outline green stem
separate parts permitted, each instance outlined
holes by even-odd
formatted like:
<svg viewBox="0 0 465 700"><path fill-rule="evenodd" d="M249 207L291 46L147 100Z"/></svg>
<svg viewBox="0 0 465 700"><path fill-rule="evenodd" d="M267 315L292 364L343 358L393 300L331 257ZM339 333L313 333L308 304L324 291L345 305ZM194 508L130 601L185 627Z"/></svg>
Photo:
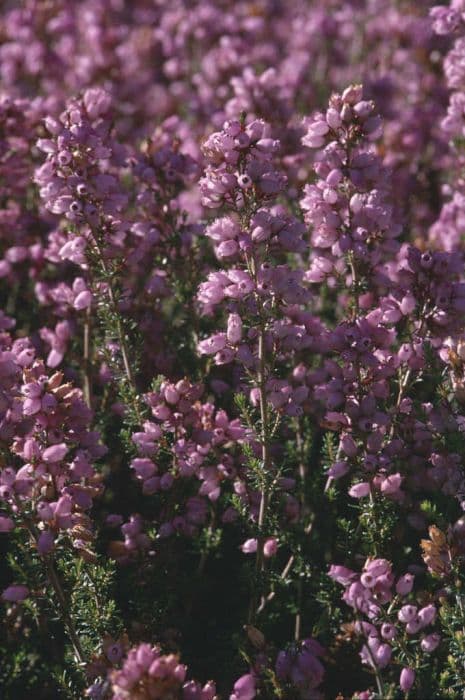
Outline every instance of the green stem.
<svg viewBox="0 0 465 700"><path fill-rule="evenodd" d="M46 556L45 563L48 577L51 584L57 597L62 616L63 622L72 645L77 660L79 664L84 664L85 660L85 656L80 643L79 637L75 628L74 623L68 611L69 607L58 575L53 564L53 560Z"/></svg>
<svg viewBox="0 0 465 700"><path fill-rule="evenodd" d="M48 554L41 558L44 562L48 578L57 598L63 624L70 640L77 660L80 665L85 664L85 657L75 625L69 612L69 605L62 587L60 579L56 571L52 557ZM22 514L22 520L33 541L37 542L39 534L33 522L24 514ZM17 503L18 508L20 513L20 504Z"/></svg>
<svg viewBox="0 0 465 700"><path fill-rule="evenodd" d="M83 380L83 390L85 400L90 409L92 406L92 382L91 351L91 323L90 308L87 308L84 324L83 345L83 371L84 375Z"/></svg>
<svg viewBox="0 0 465 700"><path fill-rule="evenodd" d="M117 302L115 290L113 283L112 275L108 269L103 253L95 235L93 238L96 251L98 255L98 259L107 287L111 310L114 316L116 323L116 331L124 370L131 395L132 408L137 419L138 424L141 425L143 421L140 409L138 394L133 373L129 359L129 351L127 343L127 339Z"/></svg>
<svg viewBox="0 0 465 700"><path fill-rule="evenodd" d="M254 623L257 607L257 586L259 578L265 567L264 552L265 532L269 499L269 477L272 465L270 443L271 427L266 391L267 374L266 339L266 319L264 315L260 297L256 293L256 300L258 308L259 322L258 351L258 365L257 382L259 393L261 461L260 508L259 506L257 547L255 565L255 572L252 597L249 612L249 624ZM257 283L256 262L253 258L248 265L256 285ZM264 605L264 597L262 597L261 606Z"/></svg>

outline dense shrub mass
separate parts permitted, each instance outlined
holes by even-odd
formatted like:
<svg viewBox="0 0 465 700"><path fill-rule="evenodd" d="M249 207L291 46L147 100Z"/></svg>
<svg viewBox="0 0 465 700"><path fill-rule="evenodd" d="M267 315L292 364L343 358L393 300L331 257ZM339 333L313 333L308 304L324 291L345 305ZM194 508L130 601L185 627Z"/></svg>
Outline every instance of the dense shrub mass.
<svg viewBox="0 0 465 700"><path fill-rule="evenodd" d="M0 546L5 565L0 568L0 696L6 700L91 698L95 700L344 700L464 698L465 682L465 0L438 5L409 0L3 0L0 13Z"/></svg>

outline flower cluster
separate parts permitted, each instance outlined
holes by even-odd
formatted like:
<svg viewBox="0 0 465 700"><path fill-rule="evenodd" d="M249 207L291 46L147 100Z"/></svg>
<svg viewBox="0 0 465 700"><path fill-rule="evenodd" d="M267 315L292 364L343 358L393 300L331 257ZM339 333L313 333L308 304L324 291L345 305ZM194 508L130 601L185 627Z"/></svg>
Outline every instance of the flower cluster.
<svg viewBox="0 0 465 700"><path fill-rule="evenodd" d="M208 502L216 503L220 496L223 482L233 481L240 468L240 461L234 459L234 445L239 444L245 439L246 431L238 419L230 420L224 410L216 411L213 404L199 402L205 390L201 383L193 384L183 379L174 384L165 380L161 383L159 391L148 394L146 400L154 419L143 424L143 431L132 434L132 441L136 446L139 456L133 459L130 466L136 478L142 485L142 491L146 496L168 494L173 490L186 491L185 485L179 482L198 482L192 495L186 498L184 515L179 512L180 500L176 500L177 515L170 514L169 497L165 506L160 509L159 535L164 538L178 532L192 537L197 531L198 526L204 524L208 510ZM231 509L222 515L226 521L234 515Z"/></svg>
<svg viewBox="0 0 465 700"><path fill-rule="evenodd" d="M430 654L437 648L441 640L440 635L432 630L437 614L437 608L433 602L422 606L414 605L416 601L408 602L414 583L414 575L409 573L396 578L392 571L392 563L384 559L368 559L360 575L344 566L334 565L330 567L329 576L345 588L343 599L356 613L355 631L366 640L360 655L363 663L375 669L385 669L400 654L413 662L415 645L420 648L423 654ZM401 670L399 682L400 689L405 692L411 689L415 681L415 670L407 666Z"/></svg>
<svg viewBox="0 0 465 700"><path fill-rule="evenodd" d="M465 2L362 0L217 0L80 0L5 0L0 10L0 546L6 565L1 569L0 685L6 700L26 697L160 698L182 700L301 698L463 697L464 687L465 346L464 202Z"/></svg>
<svg viewBox="0 0 465 700"><path fill-rule="evenodd" d="M165 700L182 698L182 700L216 700L216 690L214 682L209 682L204 685L192 680L186 681L187 667L180 663L179 657L175 654L163 655L159 647L152 647L148 644L141 644L130 650L123 661L121 669L110 671L109 676L111 687L110 694L106 694L101 685L95 685L88 690L86 696L93 698L112 698L112 700Z"/></svg>
<svg viewBox="0 0 465 700"><path fill-rule="evenodd" d="M401 229L394 219L391 206L388 202L387 176L380 159L371 145L381 134L381 121L375 110L373 102L363 99L362 86L351 86L341 95L332 95L326 114L318 113L304 123L306 132L302 140L303 145L313 149L325 148L317 153L314 168L317 179L316 183L305 187L305 195L302 201L306 222L312 226L312 249L314 258L306 277L312 282L321 282L328 276L345 274L344 257L349 257L353 266L366 268L365 276L382 261L385 254L392 254L396 249L396 239Z"/></svg>
<svg viewBox="0 0 465 700"><path fill-rule="evenodd" d="M316 690L322 682L324 674L324 667L320 660L324 654L324 650L318 642L313 639L305 639L297 646L284 651L279 652L276 662L276 673L279 680L285 684L290 684L290 686L298 691L298 697L304 700L311 700L322 696Z"/></svg>
<svg viewBox="0 0 465 700"><path fill-rule="evenodd" d="M59 372L49 376L42 361L35 359L35 351L29 343L22 341L11 342L7 335L2 340L2 390L3 394L2 421L3 439L9 450L9 458L0 471L0 497L2 505L10 515L4 522L3 531L11 530L18 524L27 528L40 555L49 554L61 534L66 534L72 545L85 558L94 556L89 548L94 536L92 522L87 513L102 489L101 479L94 466L95 461L105 454L106 449L100 442L99 433L90 429L91 412L83 400L81 391L68 382L64 382L63 374Z"/></svg>
<svg viewBox="0 0 465 700"><path fill-rule="evenodd" d="M47 156L47 160L36 172L36 181L40 188L40 194L44 201L45 207L55 214L64 214L69 221L82 221L95 225L101 215L114 216L124 204L124 197L119 190L117 182L105 166L113 154L109 144L108 121L102 118L107 116L110 105L110 96L100 89L89 89L84 94L82 101L70 101L60 119L47 118L45 125L51 138L38 140L37 145Z"/></svg>

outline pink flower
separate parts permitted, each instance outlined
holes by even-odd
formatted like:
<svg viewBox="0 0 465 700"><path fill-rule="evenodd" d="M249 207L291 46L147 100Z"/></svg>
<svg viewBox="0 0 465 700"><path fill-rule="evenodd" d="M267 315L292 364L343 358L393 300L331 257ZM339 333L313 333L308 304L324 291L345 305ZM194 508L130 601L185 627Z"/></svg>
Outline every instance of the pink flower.
<svg viewBox="0 0 465 700"><path fill-rule="evenodd" d="M229 314L227 328L227 339L231 344L236 345L241 341L242 335L242 321L240 317L237 313Z"/></svg>
<svg viewBox="0 0 465 700"><path fill-rule="evenodd" d="M428 605L418 611L418 617L424 627L434 622L437 612L436 607L431 604Z"/></svg>
<svg viewBox="0 0 465 700"><path fill-rule="evenodd" d="M412 605L405 605L399 610L398 614L398 618L400 622L404 623L408 623L412 621L416 617L417 613L417 607Z"/></svg>
<svg viewBox="0 0 465 700"><path fill-rule="evenodd" d="M241 546L242 553L249 554L253 553L257 551L257 540L255 539L247 539Z"/></svg>
<svg viewBox="0 0 465 700"><path fill-rule="evenodd" d="M395 626L389 623L383 623L382 627L381 628L381 634L384 639L391 640L395 638L397 634L397 630L396 630Z"/></svg>
<svg viewBox="0 0 465 700"><path fill-rule="evenodd" d="M73 303L74 308L79 311L87 308L91 306L92 300L92 293L88 290L84 290L79 293L76 297Z"/></svg>
<svg viewBox="0 0 465 700"><path fill-rule="evenodd" d="M58 443L60 444L53 445L45 449L42 455L43 461L53 463L61 461L66 455L68 451L68 448L65 443Z"/></svg>
<svg viewBox="0 0 465 700"><path fill-rule="evenodd" d="M433 633L426 636L421 640L421 646L422 650L426 653L431 653L436 649L440 642L440 635L437 633Z"/></svg>
<svg viewBox="0 0 465 700"><path fill-rule="evenodd" d="M396 585L396 592L400 595L404 596L411 592L413 587L414 577L412 574L407 573L399 578Z"/></svg>
<svg viewBox="0 0 465 700"><path fill-rule="evenodd" d="M200 353L203 354L214 355L219 351L224 349L227 341L227 337L225 333L218 333L204 340L199 342L198 347Z"/></svg>
<svg viewBox="0 0 465 700"><path fill-rule="evenodd" d="M263 549L264 556L268 558L272 557L277 553L278 547L278 543L276 539L277 538L269 538L264 542Z"/></svg>
<svg viewBox="0 0 465 700"><path fill-rule="evenodd" d="M374 655L376 663L380 668L386 667L389 663L391 659L392 653L392 648L387 644L382 644L374 651Z"/></svg>
<svg viewBox="0 0 465 700"><path fill-rule="evenodd" d="M349 495L355 498L362 498L368 496L370 492L370 484L367 482L361 482L352 486L349 490Z"/></svg>
<svg viewBox="0 0 465 700"><path fill-rule="evenodd" d="M341 584L345 586L349 585L356 577L358 575L353 571L346 567L338 565L331 565L328 575L336 581Z"/></svg>
<svg viewBox="0 0 465 700"><path fill-rule="evenodd" d="M251 674L246 674L237 680L234 686L234 692L230 696L230 700L253 700L256 696L256 686L255 677Z"/></svg>
<svg viewBox="0 0 465 700"><path fill-rule="evenodd" d="M402 669L399 682L400 688L403 692L408 692L412 687L415 681L415 670L406 667Z"/></svg>
<svg viewBox="0 0 465 700"><path fill-rule="evenodd" d="M394 494L398 492L401 486L403 477L397 473L388 476L387 478L382 481L381 486L381 492L389 495Z"/></svg>

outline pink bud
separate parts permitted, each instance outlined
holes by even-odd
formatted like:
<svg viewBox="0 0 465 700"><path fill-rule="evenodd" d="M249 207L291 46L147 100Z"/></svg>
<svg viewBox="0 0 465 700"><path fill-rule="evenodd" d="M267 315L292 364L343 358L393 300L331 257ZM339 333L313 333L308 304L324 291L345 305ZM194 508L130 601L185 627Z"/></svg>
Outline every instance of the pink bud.
<svg viewBox="0 0 465 700"><path fill-rule="evenodd" d="M349 470L349 464L345 461L338 461L332 465L328 472L328 476L330 476L334 479L340 478L346 474Z"/></svg>
<svg viewBox="0 0 465 700"><path fill-rule="evenodd" d="M416 616L410 621L406 624L405 628L407 633L411 635L416 634L423 626L423 625L420 619Z"/></svg>
<svg viewBox="0 0 465 700"><path fill-rule="evenodd" d="M256 692L255 679L252 674L247 674L239 678L236 682L234 686L234 693L230 695L230 700L253 700L256 696Z"/></svg>
<svg viewBox="0 0 465 700"><path fill-rule="evenodd" d="M434 633L424 637L421 642L421 647L424 652L429 653L433 652L439 644L440 640L440 634Z"/></svg>
<svg viewBox="0 0 465 700"><path fill-rule="evenodd" d="M381 628L381 634L384 639L392 640L396 637L397 633L395 626L389 623L383 623L382 627Z"/></svg>
<svg viewBox="0 0 465 700"><path fill-rule="evenodd" d="M355 572L342 565L331 565L328 574L329 576L342 585L347 586L356 576Z"/></svg>
<svg viewBox="0 0 465 700"><path fill-rule="evenodd" d="M71 513L73 503L72 499L69 495L65 494L66 495L61 496L56 503L55 510L55 517L61 517L70 515Z"/></svg>
<svg viewBox="0 0 465 700"><path fill-rule="evenodd" d="M92 294L88 289L79 293L76 297L73 304L74 309L78 310L82 310L87 308L91 306L92 300Z"/></svg>
<svg viewBox="0 0 465 700"><path fill-rule="evenodd" d="M406 667L402 669L400 676L400 680L399 684L402 691L407 693L411 689L415 681L415 673L413 669Z"/></svg>
<svg viewBox="0 0 465 700"><path fill-rule="evenodd" d="M165 387L164 391L164 395L166 402L173 405L177 404L180 398L180 394L174 385L169 384Z"/></svg>
<svg viewBox="0 0 465 700"><path fill-rule="evenodd" d="M152 413L156 419L164 421L169 419L172 415L171 411L168 407L163 404L159 404L152 409Z"/></svg>
<svg viewBox="0 0 465 700"><path fill-rule="evenodd" d="M65 456L67 454L68 450L67 446L63 443L58 443L60 444L53 445L45 449L43 453L42 457L45 462L54 463L61 461Z"/></svg>
<svg viewBox="0 0 465 700"><path fill-rule="evenodd" d="M187 667L186 666L182 664L178 664L174 669L173 671L173 675L176 680L182 683L185 679L187 671Z"/></svg>
<svg viewBox="0 0 465 700"><path fill-rule="evenodd" d="M40 519L44 521L48 521L52 519L54 514L54 511L48 502L39 502L37 505L37 513Z"/></svg>
<svg viewBox="0 0 465 700"><path fill-rule="evenodd" d="M351 197L350 202L350 208L354 213L358 213L362 208L364 204L364 200L363 195L356 193Z"/></svg>
<svg viewBox="0 0 465 700"><path fill-rule="evenodd" d="M336 129L340 127L341 123L341 118L339 112L334 108L332 107L327 110L326 115L326 120L331 129Z"/></svg>
<svg viewBox="0 0 465 700"><path fill-rule="evenodd" d="M241 340L242 336L242 321L240 317L237 313L233 313L228 316L227 331L227 341L234 345L238 344Z"/></svg>
<svg viewBox="0 0 465 700"><path fill-rule="evenodd" d="M353 438L348 434L344 434L341 439L340 445L345 454L350 457L354 457L357 453L357 447L355 442Z"/></svg>
<svg viewBox="0 0 465 700"><path fill-rule="evenodd" d="M367 496L370 492L370 484L367 482L361 482L356 484L351 487L348 494L354 498L362 498Z"/></svg>
<svg viewBox="0 0 465 700"><path fill-rule="evenodd" d="M198 343L198 349L201 354L207 354L211 355L215 354L226 346L227 338L226 333L218 333Z"/></svg>
<svg viewBox="0 0 465 700"><path fill-rule="evenodd" d="M157 469L155 465L150 459L146 458L136 458L132 460L130 467L134 469L137 477L142 480L146 480L154 475Z"/></svg>
<svg viewBox="0 0 465 700"><path fill-rule="evenodd" d="M238 243L234 240L227 240L220 243L216 248L216 253L219 259L233 256L237 253L239 248Z"/></svg>
<svg viewBox="0 0 465 700"><path fill-rule="evenodd" d="M391 569L391 564L388 560L380 558L367 561L364 568L373 576L377 578L384 576L390 573Z"/></svg>
<svg viewBox="0 0 465 700"><path fill-rule="evenodd" d="M378 665L382 668L388 665L390 661L392 653L391 647L387 644L381 644L375 652L374 654L376 661L377 665Z"/></svg>
<svg viewBox="0 0 465 700"><path fill-rule="evenodd" d="M360 580L363 586L367 588L372 588L374 587L376 583L376 579L369 573L366 572L361 575Z"/></svg>
<svg viewBox="0 0 465 700"><path fill-rule="evenodd" d="M398 618L400 622L404 623L408 623L412 621L416 617L417 611L416 606L410 605L405 605L399 610L398 614Z"/></svg>
<svg viewBox="0 0 465 700"><path fill-rule="evenodd" d="M385 494L394 494L398 492L400 488L402 481L402 476L398 473L389 476L381 482L381 492Z"/></svg>
<svg viewBox="0 0 465 700"><path fill-rule="evenodd" d="M400 304L400 309L403 314L406 315L410 314L416 307L416 301L412 294L409 292L402 300Z"/></svg>
<svg viewBox="0 0 465 700"><path fill-rule="evenodd" d="M396 585L396 592L400 595L404 596L410 593L413 587L414 577L412 574L407 573L399 578Z"/></svg>
<svg viewBox="0 0 465 700"><path fill-rule="evenodd" d="M423 626L427 626L433 622L436 616L436 607L431 604L419 610L418 616Z"/></svg>
<svg viewBox="0 0 465 700"><path fill-rule="evenodd" d="M243 553L248 554L249 554L253 553L257 551L257 540L255 539L248 539L240 547Z"/></svg>
<svg viewBox="0 0 465 700"><path fill-rule="evenodd" d="M277 553L278 548L278 544L276 538L270 538L265 541L265 542L263 546L263 552L265 557L269 558L273 556Z"/></svg>

